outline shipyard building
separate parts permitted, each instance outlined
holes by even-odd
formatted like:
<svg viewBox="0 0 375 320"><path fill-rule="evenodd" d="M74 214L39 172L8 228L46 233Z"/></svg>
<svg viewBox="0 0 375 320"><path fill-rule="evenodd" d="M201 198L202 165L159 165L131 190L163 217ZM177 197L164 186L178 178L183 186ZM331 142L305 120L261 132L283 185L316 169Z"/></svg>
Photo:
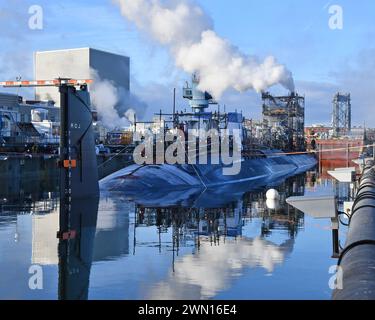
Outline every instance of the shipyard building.
<svg viewBox="0 0 375 320"><path fill-rule="evenodd" d="M60 95L57 87L35 87L35 100L27 100L17 94L9 93L0 93L0 140L1 144L43 143L58 144L59 140L60 112ZM128 57L115 54L90 48L81 48L61 50L34 52L34 79L39 80L51 80L57 78L91 79L95 76L109 81L118 89L130 91L130 61ZM97 140L102 140L107 133L98 121L93 124L96 130ZM98 117L97 112L93 110L94 120Z"/></svg>
<svg viewBox="0 0 375 320"><path fill-rule="evenodd" d="M262 92L263 108L263 140L269 147L279 149L290 151L301 151L305 150L305 137L304 133L305 117L305 97L301 96L294 92L286 96L274 96L267 92Z"/></svg>
<svg viewBox="0 0 375 320"><path fill-rule="evenodd" d="M80 48L76 49L69 49L49 51L42 51L36 52L34 56L35 72L35 79L42 80L59 78L85 79L89 79L93 78L93 69L101 79L105 79L111 81L116 88L122 88L128 91L130 90L130 60L128 57L90 48ZM55 87L37 87L35 92L36 100L51 100L55 101L56 105L60 106L60 97L58 91Z"/></svg>
<svg viewBox="0 0 375 320"><path fill-rule="evenodd" d="M58 143L59 135L59 129L60 113L59 108L56 107L52 101L43 101L25 100L16 94L0 93L0 142L12 144L37 142L46 143Z"/></svg>

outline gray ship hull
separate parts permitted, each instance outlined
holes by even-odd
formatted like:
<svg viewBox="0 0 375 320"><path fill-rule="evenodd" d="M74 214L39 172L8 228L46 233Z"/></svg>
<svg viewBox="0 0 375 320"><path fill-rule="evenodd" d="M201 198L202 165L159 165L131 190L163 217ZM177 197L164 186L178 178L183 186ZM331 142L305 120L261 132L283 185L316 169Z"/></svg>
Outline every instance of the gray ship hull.
<svg viewBox="0 0 375 320"><path fill-rule="evenodd" d="M230 176L223 175L223 165L169 165L165 164L161 165L149 165L145 166L133 165L117 172L107 177L100 181L100 187L102 192L120 192L127 197L135 200L140 197L149 204L156 204L161 202L167 205L173 205L180 202L185 202L195 198L205 190L211 190L217 196L223 196L251 190L251 189L269 185L273 183L304 172L314 167L317 162L313 156L303 154L299 155L271 155L267 157L258 159L243 160L241 164L241 170L238 175Z"/></svg>

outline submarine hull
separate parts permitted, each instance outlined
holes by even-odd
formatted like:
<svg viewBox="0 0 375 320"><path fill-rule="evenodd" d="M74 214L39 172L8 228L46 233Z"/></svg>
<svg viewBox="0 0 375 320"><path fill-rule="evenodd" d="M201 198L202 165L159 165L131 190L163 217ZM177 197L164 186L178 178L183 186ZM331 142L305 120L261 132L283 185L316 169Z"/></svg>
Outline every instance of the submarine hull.
<svg viewBox="0 0 375 320"><path fill-rule="evenodd" d="M150 203L156 203L161 201L173 204L180 198L182 202L198 193L203 189L219 189L221 194L229 194L234 192L238 189L250 191L252 188L256 188L268 185L276 181L300 174L314 167L317 162L313 156L309 155L282 155L280 156L271 156L259 159L250 159L241 161L241 171L236 175L223 175L223 165L170 165L166 164L158 165L133 165L123 169L105 178L100 181L100 188L102 192L120 192L130 198L135 199L140 197Z"/></svg>

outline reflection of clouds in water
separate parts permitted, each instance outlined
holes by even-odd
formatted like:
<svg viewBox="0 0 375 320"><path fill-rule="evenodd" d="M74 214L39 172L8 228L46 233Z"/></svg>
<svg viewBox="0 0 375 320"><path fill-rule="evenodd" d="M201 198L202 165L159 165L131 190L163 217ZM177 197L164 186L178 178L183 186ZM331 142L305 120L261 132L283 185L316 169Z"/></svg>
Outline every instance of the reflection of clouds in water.
<svg viewBox="0 0 375 320"><path fill-rule="evenodd" d="M149 299L186 299L189 290L188 299L208 299L214 297L218 292L226 289L233 278L242 274L243 269L261 267L265 269L268 273L272 273L276 265L283 263L286 254L292 251L294 242L293 240L289 240L282 245L278 246L260 238L256 238L253 240L245 239L227 240L226 243L219 246L211 246L209 242L202 240L200 251L193 255L188 255L178 260L175 264L175 273L170 271L168 279L156 285L150 294Z"/></svg>

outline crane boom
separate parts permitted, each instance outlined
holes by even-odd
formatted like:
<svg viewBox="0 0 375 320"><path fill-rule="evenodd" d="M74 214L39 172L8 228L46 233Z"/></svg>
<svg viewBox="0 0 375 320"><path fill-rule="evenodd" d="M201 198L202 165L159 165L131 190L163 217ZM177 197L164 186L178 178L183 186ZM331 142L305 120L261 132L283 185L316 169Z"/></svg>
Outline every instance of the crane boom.
<svg viewBox="0 0 375 320"><path fill-rule="evenodd" d="M78 86L85 85L93 83L93 79L76 80L78 79L55 79L53 80L43 80L21 81L8 81L0 82L0 86L7 87L44 87L55 86L57 87L63 85Z"/></svg>

